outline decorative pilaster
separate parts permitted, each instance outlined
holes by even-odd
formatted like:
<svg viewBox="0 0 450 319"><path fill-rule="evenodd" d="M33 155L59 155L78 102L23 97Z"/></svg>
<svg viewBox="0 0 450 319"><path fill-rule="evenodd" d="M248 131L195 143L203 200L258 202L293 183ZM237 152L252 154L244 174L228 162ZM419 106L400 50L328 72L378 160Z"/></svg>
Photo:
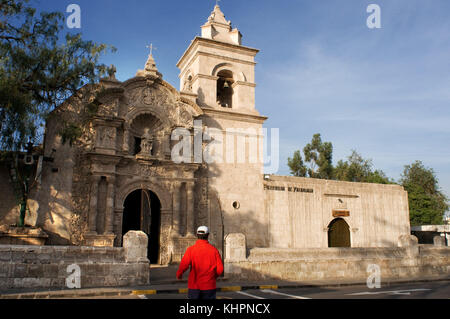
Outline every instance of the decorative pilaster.
<svg viewBox="0 0 450 319"><path fill-rule="evenodd" d="M181 183L177 182L174 182L172 187L173 197L173 237L180 237L181 235L181 202L180 197L181 199Z"/></svg>
<svg viewBox="0 0 450 319"><path fill-rule="evenodd" d="M112 176L107 178L107 182L108 184L107 188L106 205L105 227L105 234L108 235L112 235L113 233L114 219L114 207L115 185L115 177Z"/></svg>
<svg viewBox="0 0 450 319"><path fill-rule="evenodd" d="M194 183L192 182L187 182L186 185L186 199L187 221L187 237L195 237L195 226L194 205Z"/></svg>
<svg viewBox="0 0 450 319"><path fill-rule="evenodd" d="M102 177L93 175L92 177L91 175L91 189L90 196L89 217L89 234L94 235L98 234L97 233L97 214L98 192L98 186L101 178Z"/></svg>
<svg viewBox="0 0 450 319"><path fill-rule="evenodd" d="M126 154L128 154L130 150L129 148L130 138L130 134L129 129L130 129L128 124L124 124L123 144L123 152Z"/></svg>

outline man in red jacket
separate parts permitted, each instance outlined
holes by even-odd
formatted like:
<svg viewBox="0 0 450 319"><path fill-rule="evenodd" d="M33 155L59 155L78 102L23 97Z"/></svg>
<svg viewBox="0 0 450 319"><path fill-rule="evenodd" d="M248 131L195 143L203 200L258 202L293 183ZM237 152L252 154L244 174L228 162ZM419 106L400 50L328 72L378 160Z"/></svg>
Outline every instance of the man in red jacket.
<svg viewBox="0 0 450 319"><path fill-rule="evenodd" d="M208 242L209 230L207 226L200 226L197 231L197 237L198 239L195 244L187 249L182 259L176 275L178 280L181 280L184 272L190 267L190 272L188 280L188 299L216 299L216 279L222 274L224 269L220 254L217 249Z"/></svg>

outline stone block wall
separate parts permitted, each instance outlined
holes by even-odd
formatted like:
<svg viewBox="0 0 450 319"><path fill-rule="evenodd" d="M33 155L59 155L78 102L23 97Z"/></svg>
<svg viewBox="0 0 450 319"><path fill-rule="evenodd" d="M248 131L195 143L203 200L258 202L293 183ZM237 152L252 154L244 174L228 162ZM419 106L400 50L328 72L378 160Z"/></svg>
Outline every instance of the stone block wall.
<svg viewBox="0 0 450 319"><path fill-rule="evenodd" d="M418 245L411 239L408 246L407 240L400 240L401 247L371 248L333 248L287 249L258 248L250 249L249 255L245 260L225 259L225 275L231 279L242 280L261 281L280 280L296 282L318 280L348 280L365 282L369 276L368 267L373 264L378 265L381 271L381 281L389 279L409 279L429 277L450 278L450 247L423 245Z"/></svg>
<svg viewBox="0 0 450 319"><path fill-rule="evenodd" d="M73 274L73 270L68 273L68 266L76 264L80 269L81 288L117 286L134 286L145 285L149 283L149 262L147 258L147 248L145 242L145 248L134 250L132 254L124 248L64 246L26 246L0 245L0 290L16 288L67 288L66 279ZM139 237L147 235L137 231L133 236L128 236L140 241ZM142 255L138 256L140 250Z"/></svg>
<svg viewBox="0 0 450 319"><path fill-rule="evenodd" d="M407 192L399 185L383 185L379 184L346 182L297 177L270 175L269 179L264 181L265 193L265 206L269 231L269 245L260 247L287 248L328 248L328 232L331 222L340 216L349 225L351 247L396 247L399 235L410 235L410 228ZM344 215L339 215L340 211Z"/></svg>

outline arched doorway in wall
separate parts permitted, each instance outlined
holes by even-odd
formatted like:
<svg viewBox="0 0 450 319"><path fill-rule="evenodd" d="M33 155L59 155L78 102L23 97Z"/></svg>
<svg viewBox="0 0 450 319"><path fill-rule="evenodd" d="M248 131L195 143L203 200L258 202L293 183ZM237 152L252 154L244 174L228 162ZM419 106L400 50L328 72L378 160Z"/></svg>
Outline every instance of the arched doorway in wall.
<svg viewBox="0 0 450 319"><path fill-rule="evenodd" d="M351 247L350 230L349 226L345 220L341 218L336 218L329 224L328 229L328 247Z"/></svg>
<svg viewBox="0 0 450 319"><path fill-rule="evenodd" d="M134 191L127 196L124 203L123 219L122 224L122 236L131 230L140 230L147 234L149 240L148 251L148 258L151 264L156 264L159 262L160 244L161 212L161 203L156 194L149 190L141 189Z"/></svg>

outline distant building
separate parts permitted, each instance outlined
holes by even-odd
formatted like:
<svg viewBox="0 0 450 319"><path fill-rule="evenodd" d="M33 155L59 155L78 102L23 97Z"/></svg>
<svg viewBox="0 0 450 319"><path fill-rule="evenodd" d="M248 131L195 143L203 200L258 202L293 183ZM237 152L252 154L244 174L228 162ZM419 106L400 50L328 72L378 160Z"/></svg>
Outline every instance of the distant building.
<svg viewBox="0 0 450 319"><path fill-rule="evenodd" d="M450 241L450 225L433 225L415 226L411 227L411 233L417 237L420 244L434 244L434 236L440 236L445 238L446 245L448 246Z"/></svg>

